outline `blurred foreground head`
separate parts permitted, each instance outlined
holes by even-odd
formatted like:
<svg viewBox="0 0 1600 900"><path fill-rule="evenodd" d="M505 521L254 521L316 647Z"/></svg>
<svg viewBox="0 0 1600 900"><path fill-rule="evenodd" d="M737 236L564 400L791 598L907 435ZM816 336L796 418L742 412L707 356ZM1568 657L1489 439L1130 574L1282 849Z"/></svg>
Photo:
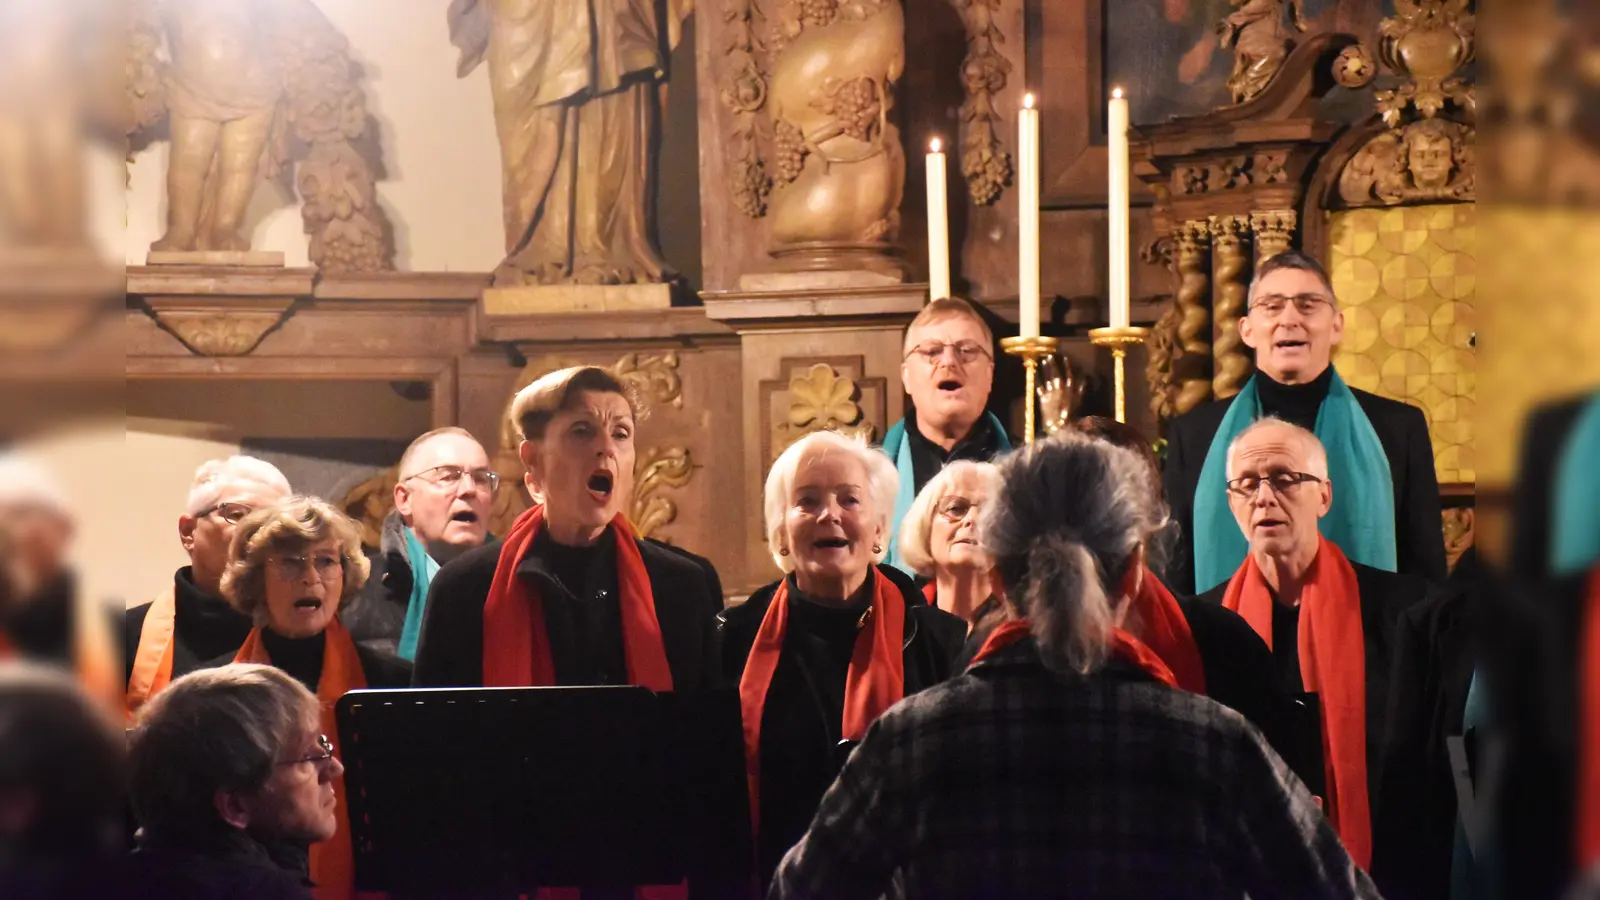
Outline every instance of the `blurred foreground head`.
<svg viewBox="0 0 1600 900"><path fill-rule="evenodd" d="M0 662L0 887L16 876L18 867L121 851L124 840L125 766L123 737L102 709L95 705L68 674L47 666Z"/></svg>

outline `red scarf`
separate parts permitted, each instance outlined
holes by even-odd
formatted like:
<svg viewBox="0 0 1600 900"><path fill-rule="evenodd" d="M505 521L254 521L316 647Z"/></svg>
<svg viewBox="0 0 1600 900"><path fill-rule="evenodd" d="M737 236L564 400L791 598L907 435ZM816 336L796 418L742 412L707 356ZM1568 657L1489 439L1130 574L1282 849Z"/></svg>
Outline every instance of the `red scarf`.
<svg viewBox="0 0 1600 900"><path fill-rule="evenodd" d="M556 680L541 596L531 579L517 577L517 569L544 523L544 508L541 503L520 514L505 538L483 613L482 681L485 687L555 686ZM610 530L617 547L617 572L625 658L630 683L658 692L673 691L673 680L664 647L650 582L632 527L620 513L611 521ZM684 900L687 896L686 885L637 887L635 894L639 900ZM576 888L546 888L537 891L535 900L578 900L581 892Z"/></svg>
<svg viewBox="0 0 1600 900"><path fill-rule="evenodd" d="M1368 792L1365 652L1359 588L1355 571L1339 548L1324 537L1305 579L1301 597L1298 638L1301 675L1306 691L1320 695L1327 794L1323 806L1353 860L1365 870L1371 865L1372 837ZM1227 585L1222 605L1241 614L1271 649L1274 601L1254 556L1247 555L1245 562Z"/></svg>
<svg viewBox="0 0 1600 900"><path fill-rule="evenodd" d="M1600 566L1590 574L1579 648L1579 762L1577 803L1578 819L1576 830L1578 863L1580 873L1600 863Z"/></svg>
<svg viewBox="0 0 1600 900"><path fill-rule="evenodd" d="M336 702L347 692L368 687L354 641L339 620L333 619L325 630L324 657L316 693L321 709L321 729L339 753L339 738L335 713ZM316 900L347 900L357 896L381 897L381 894L359 894L354 890L353 848L348 817L345 786L342 777L333 783L336 800L337 831L331 839L310 846L310 875L316 885L312 892ZM239 663L273 664L263 643L261 626L257 626L249 634L233 661Z"/></svg>
<svg viewBox="0 0 1600 900"><path fill-rule="evenodd" d="M847 675L841 732L845 740L860 740L875 718L904 697L903 635L906 613L905 600L890 579L873 567L868 576L874 579L872 600L857 637ZM761 622L739 685L744 732L747 774L753 823L759 827L759 782L760 736L765 700L779 662L788 622L788 578L780 582Z"/></svg>
<svg viewBox="0 0 1600 900"><path fill-rule="evenodd" d="M556 682L541 596L532 580L518 577L517 571L544 522L544 506L536 505L519 516L505 539L483 613L482 685L491 687L554 686ZM659 692L673 691L673 679L664 648L649 578L632 528L619 513L609 527L617 548L617 571L625 657L630 683Z"/></svg>
<svg viewBox="0 0 1600 900"><path fill-rule="evenodd" d="M1144 643L1165 663L1176 680L1176 686L1192 693L1206 695L1206 683L1202 659L1185 614L1170 591L1149 569L1144 568L1139 590L1132 600L1130 615L1139 624Z"/></svg>
<svg viewBox="0 0 1600 900"><path fill-rule="evenodd" d="M1111 632L1110 645L1112 656L1134 665L1158 681L1170 687L1178 687L1177 680L1165 662L1145 644L1119 627ZM1024 618L1010 620L999 625L990 633L968 667L969 670L1030 635L1030 621Z"/></svg>
<svg viewBox="0 0 1600 900"><path fill-rule="evenodd" d="M169 585L151 604L142 625L139 642L125 694L125 711L127 722L131 724L139 709L152 697L171 682L174 656L175 612L175 588Z"/></svg>

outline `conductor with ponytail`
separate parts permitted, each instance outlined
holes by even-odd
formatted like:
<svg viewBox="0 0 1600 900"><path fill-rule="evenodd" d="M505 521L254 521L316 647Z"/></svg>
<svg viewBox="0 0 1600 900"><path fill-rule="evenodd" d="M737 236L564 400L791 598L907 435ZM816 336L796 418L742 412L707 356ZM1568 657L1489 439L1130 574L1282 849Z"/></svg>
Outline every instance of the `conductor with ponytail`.
<svg viewBox="0 0 1600 900"><path fill-rule="evenodd" d="M1309 793L1251 724L1213 700L1175 688L1175 676L1153 651L1119 627L1145 571L1146 538L1160 521L1160 504L1148 489L1146 465L1130 451L1073 432L1031 445L1000 463L1005 486L980 521L980 538L994 566L993 585L1014 618L992 631L965 674L906 699L877 719L825 797L809 830L778 867L770 897L873 898L895 884L903 895L926 898L1063 896L1069 890L1117 898L1216 897L1376 898L1376 889L1349 857Z"/></svg>

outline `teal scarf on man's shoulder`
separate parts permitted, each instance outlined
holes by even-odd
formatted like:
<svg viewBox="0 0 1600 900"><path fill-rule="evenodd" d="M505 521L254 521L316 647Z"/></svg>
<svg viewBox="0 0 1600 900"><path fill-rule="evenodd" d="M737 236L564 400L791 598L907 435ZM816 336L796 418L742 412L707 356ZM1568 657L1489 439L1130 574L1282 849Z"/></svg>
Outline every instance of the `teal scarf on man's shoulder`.
<svg viewBox="0 0 1600 900"><path fill-rule="evenodd" d="M1556 470L1555 489L1552 500L1553 514L1550 564L1555 575L1570 575L1584 571L1600 560L1600 393L1597 393L1580 414L1562 449Z"/></svg>
<svg viewBox="0 0 1600 900"><path fill-rule="evenodd" d="M412 573L412 586L402 631L396 653L406 661L414 661L425 610L429 587L440 566L427 552L410 527L403 527L406 550Z"/></svg>
<svg viewBox="0 0 1600 900"><path fill-rule="evenodd" d="M1351 561L1392 572L1398 569L1392 472L1381 442L1352 391L1335 370L1317 416L1314 431L1326 450L1334 503L1320 523L1320 532L1339 547ZM1192 539L1196 591L1200 594L1228 580L1244 561L1249 545L1229 507L1226 489L1227 454L1236 437L1263 415L1255 374L1231 403L1206 454L1195 496Z"/></svg>

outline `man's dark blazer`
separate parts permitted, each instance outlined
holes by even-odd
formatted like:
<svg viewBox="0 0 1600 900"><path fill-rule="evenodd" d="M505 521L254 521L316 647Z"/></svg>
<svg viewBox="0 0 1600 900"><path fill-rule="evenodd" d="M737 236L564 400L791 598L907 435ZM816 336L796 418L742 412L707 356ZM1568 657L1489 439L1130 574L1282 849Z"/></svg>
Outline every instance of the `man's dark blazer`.
<svg viewBox="0 0 1600 900"><path fill-rule="evenodd" d="M1512 499L1513 506L1511 575L1522 578L1542 578L1550 575L1551 523L1556 472L1574 426L1593 396L1569 398L1533 411L1525 424L1517 474Z"/></svg>
<svg viewBox="0 0 1600 900"><path fill-rule="evenodd" d="M1359 390L1351 389L1377 434L1389 461L1394 490L1398 572L1421 576L1434 584L1443 583L1448 571L1443 538L1440 495L1426 420L1419 408ZM1208 450L1231 403L1231 399L1210 402L1170 422L1163 480L1173 521L1182 527L1164 579L1175 592L1194 593L1193 524L1195 494ZM1335 503L1339 502L1339 485L1334 485Z"/></svg>

